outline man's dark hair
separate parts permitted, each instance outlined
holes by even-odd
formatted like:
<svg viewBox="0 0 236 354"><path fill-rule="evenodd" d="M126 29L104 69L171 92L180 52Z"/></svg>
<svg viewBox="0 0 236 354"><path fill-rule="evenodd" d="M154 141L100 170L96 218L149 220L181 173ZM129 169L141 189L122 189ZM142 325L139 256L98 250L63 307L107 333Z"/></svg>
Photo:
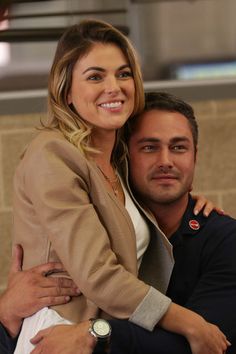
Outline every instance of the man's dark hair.
<svg viewBox="0 0 236 354"><path fill-rule="evenodd" d="M159 110L173 112L177 112L185 116L189 123L193 138L194 146L196 151L198 140L198 127L194 113L194 111L192 107L181 99L171 94L164 92L147 92L145 95L145 107L143 113L153 110ZM133 129L135 129L135 123L139 118L140 114L135 117L131 118L128 122L129 126L126 137L128 138L132 133Z"/></svg>

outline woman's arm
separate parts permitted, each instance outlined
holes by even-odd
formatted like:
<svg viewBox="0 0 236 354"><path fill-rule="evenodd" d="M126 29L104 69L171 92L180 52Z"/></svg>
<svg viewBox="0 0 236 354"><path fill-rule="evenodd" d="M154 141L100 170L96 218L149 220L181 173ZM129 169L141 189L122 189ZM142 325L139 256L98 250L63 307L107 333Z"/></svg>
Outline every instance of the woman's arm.
<svg viewBox="0 0 236 354"><path fill-rule="evenodd" d="M178 320L182 322L177 325L169 324L174 330L181 328L182 333L186 331L189 335L189 342L182 336L157 328L152 332L147 331L140 327L133 324L128 321L116 320L111 320L112 332L110 354L158 354L156 353L167 354L223 354L227 348L227 342L224 336L217 327L205 321L199 315L191 314L184 322L182 315L179 318L178 309L173 308L174 314L169 313L171 321ZM40 331L31 341L36 347L31 354L58 354L60 351L64 354L92 354L94 345L88 330L89 328L89 320L77 325L67 325L57 326ZM183 311L185 317L187 312ZM167 322L166 318L163 322Z"/></svg>
<svg viewBox="0 0 236 354"><path fill-rule="evenodd" d="M134 313L140 312L139 324L151 330L166 311L171 301L168 297L143 282L137 278L137 260L135 236L133 226L128 214L124 207L109 195L102 180L91 191L91 185L98 182L99 175L78 152L74 146L61 138L56 138L48 133L51 137L47 142L45 138L25 156L15 177L16 197L14 218L16 222L15 229L16 241L20 242L19 238L23 235L26 247L26 260L25 264L28 268L36 260L33 256L34 249L27 244L41 244L37 247L38 261L57 255L72 278L79 287L84 297L79 299L82 314L87 310L86 306L90 306L94 312L100 308L114 317L123 318L128 318ZM17 227L17 219L22 226L22 220L28 220L24 207L26 203L33 205L36 222L42 226L40 233L36 232L38 226L33 228L32 232L28 231L28 224L26 225L27 233ZM68 307L58 309L62 315L66 316ZM71 302L70 310L72 314L80 313L77 306L75 312L72 308L73 304ZM25 200L21 201L23 187L26 195ZM149 308L149 315L143 312L143 308ZM150 305L155 307L155 312L150 310ZM97 204L93 204L94 198ZM109 223L109 232L107 227ZM84 315L84 319L88 317Z"/></svg>

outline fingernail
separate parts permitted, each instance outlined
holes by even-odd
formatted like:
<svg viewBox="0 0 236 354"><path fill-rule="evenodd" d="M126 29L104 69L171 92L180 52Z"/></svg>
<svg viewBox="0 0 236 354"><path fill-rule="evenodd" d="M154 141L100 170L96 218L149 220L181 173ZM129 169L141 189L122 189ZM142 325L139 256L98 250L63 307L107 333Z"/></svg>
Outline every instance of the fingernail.
<svg viewBox="0 0 236 354"><path fill-rule="evenodd" d="M65 301L70 301L71 297L70 296L66 296L65 299Z"/></svg>
<svg viewBox="0 0 236 354"><path fill-rule="evenodd" d="M195 209L194 212L195 217L197 214L198 216L199 211L200 210Z"/></svg>

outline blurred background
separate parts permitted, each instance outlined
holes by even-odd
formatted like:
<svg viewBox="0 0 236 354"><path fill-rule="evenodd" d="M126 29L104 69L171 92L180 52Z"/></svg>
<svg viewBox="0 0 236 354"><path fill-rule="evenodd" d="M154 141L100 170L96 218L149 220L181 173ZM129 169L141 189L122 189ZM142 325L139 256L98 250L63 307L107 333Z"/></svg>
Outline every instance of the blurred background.
<svg viewBox="0 0 236 354"><path fill-rule="evenodd" d="M86 18L95 18L108 21L121 30L130 38L139 53L146 90L159 90L171 92L190 102L194 106L200 129L200 147L194 188L194 192L202 193L236 218L236 153L236 23L235 19L236 7L236 0L74 0L43 0L39 1L21 0L0 0L0 216L0 239L1 243L0 254L0 292L5 286L10 257L12 214L12 177L24 146L29 142L40 118L44 116L46 111L47 78L57 41L66 27Z"/></svg>
<svg viewBox="0 0 236 354"><path fill-rule="evenodd" d="M47 82L47 77L57 40L65 27L88 17L103 19L123 30L131 39L140 54L142 64L144 79L147 83L147 88L157 85L155 81L165 80L160 86L169 87L191 98L232 97L235 89L236 67L236 27L234 17L236 10L236 4L235 0L126 0L43 0L39 1L19 0L1 0L3 4L9 4L8 10L2 16L0 38L0 92L31 89L45 89ZM203 90L196 89L191 81L200 79L208 81L202 84ZM212 78L216 80L212 83L207 82ZM210 85L210 90L203 88Z"/></svg>

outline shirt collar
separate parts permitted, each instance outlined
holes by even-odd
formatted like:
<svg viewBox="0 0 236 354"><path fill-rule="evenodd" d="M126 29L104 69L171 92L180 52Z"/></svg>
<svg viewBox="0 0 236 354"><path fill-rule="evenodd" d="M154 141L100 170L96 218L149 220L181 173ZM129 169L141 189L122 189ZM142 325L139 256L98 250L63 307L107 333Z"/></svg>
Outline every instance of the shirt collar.
<svg viewBox="0 0 236 354"><path fill-rule="evenodd" d="M196 217L193 212L196 201L189 195L189 198L187 207L183 216L182 219L181 223L177 231L170 237L170 242L174 245L172 246L177 246L183 242L183 237L185 236L189 237L193 237L199 233L205 224L207 220L201 211Z"/></svg>

